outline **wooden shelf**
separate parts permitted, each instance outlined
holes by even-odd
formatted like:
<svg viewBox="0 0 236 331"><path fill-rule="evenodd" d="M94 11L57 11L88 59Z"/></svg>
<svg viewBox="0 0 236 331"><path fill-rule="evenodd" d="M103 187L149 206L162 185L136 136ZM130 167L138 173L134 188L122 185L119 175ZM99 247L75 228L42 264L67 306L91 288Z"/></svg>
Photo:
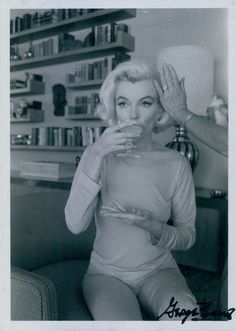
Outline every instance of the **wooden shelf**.
<svg viewBox="0 0 236 331"><path fill-rule="evenodd" d="M10 91L10 95L13 96L20 96L35 95L44 94L45 92L45 83L41 81L30 80L27 86L23 88L11 89Z"/></svg>
<svg viewBox="0 0 236 331"><path fill-rule="evenodd" d="M11 145L11 150L37 151L44 151L49 152L53 151L58 152L69 152L84 153L82 152L86 149L85 148L84 146L47 146L29 145Z"/></svg>
<svg viewBox="0 0 236 331"><path fill-rule="evenodd" d="M91 89L98 88L102 85L103 81L103 79L99 79L101 80L93 80L81 82L77 82L67 83L66 87L69 89L78 90Z"/></svg>
<svg viewBox="0 0 236 331"><path fill-rule="evenodd" d="M55 179L42 178L30 177L25 177L21 176L21 174L20 170L11 170L11 183L15 184L30 185L30 186L35 185L33 186L48 187L52 188L70 190L73 178Z"/></svg>
<svg viewBox="0 0 236 331"><path fill-rule="evenodd" d="M10 35L10 41L11 45L18 43L23 43L29 41L50 37L58 34L62 32L69 32L77 30L81 30L96 25L102 24L113 21L117 21L125 19L132 18L136 16L136 9L103 9L98 11L80 16L62 21L30 29L14 34Z"/></svg>
<svg viewBox="0 0 236 331"><path fill-rule="evenodd" d="M66 119L71 120L100 120L101 122L101 118L97 116L89 114L67 114L65 117Z"/></svg>
<svg viewBox="0 0 236 331"><path fill-rule="evenodd" d="M23 70L26 69L52 65L63 63L72 62L93 58L110 55L120 51L130 52L134 51L135 38L127 33L122 32L118 31L117 38L116 42L111 43L104 45L98 46L86 47L68 51L65 51L57 54L22 60L12 61L10 67L11 71Z"/></svg>
<svg viewBox="0 0 236 331"><path fill-rule="evenodd" d="M10 122L13 123L34 123L43 122L44 120L44 112L43 110L29 109L27 115L25 117L19 118L11 118Z"/></svg>

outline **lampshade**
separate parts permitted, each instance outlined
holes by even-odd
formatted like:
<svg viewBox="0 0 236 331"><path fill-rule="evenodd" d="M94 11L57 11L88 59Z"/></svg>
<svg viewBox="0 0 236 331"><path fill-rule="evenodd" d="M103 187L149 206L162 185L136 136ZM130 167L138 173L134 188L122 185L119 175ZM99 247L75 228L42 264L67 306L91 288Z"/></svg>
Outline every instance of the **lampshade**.
<svg viewBox="0 0 236 331"><path fill-rule="evenodd" d="M213 97L214 71L214 57L206 48L193 45L182 45L164 49L158 53L157 60L157 67L160 71L163 63L164 63L173 65L179 78L185 77L185 84L188 108L196 114L206 116L207 114L206 110Z"/></svg>

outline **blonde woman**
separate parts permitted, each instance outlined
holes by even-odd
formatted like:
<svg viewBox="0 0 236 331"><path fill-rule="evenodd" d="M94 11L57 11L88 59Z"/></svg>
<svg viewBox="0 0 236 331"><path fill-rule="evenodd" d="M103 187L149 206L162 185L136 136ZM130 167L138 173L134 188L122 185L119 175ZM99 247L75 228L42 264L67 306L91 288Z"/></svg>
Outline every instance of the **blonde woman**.
<svg viewBox="0 0 236 331"><path fill-rule="evenodd" d="M87 147L76 172L65 210L67 227L75 234L85 231L95 214L96 236L88 269L82 284L84 296L89 309L95 320L142 320L141 311L146 311L152 318L161 320L191 318L199 316L198 305L172 255L170 250L187 250L195 243L195 218L196 210L193 180L190 166L185 158L177 152L161 146L152 139L153 130L160 129L168 123L169 117L160 104L155 82L160 79L157 70L146 63L132 61L121 64L108 75L101 88L99 113L102 119L107 121L109 126L95 143ZM169 219L173 220L173 225L168 224ZM133 128L141 127L139 132ZM178 97L174 102L178 105Z"/></svg>

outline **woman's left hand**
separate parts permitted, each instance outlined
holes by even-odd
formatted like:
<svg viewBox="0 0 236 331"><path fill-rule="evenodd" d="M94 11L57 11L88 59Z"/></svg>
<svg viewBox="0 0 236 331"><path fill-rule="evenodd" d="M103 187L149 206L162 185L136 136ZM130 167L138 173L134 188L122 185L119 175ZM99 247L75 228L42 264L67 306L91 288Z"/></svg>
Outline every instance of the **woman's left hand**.
<svg viewBox="0 0 236 331"><path fill-rule="evenodd" d="M155 219L153 215L149 211L136 208L132 208L129 210L124 209L117 201L113 200L112 200L115 206L115 207L108 206L104 206L101 208L101 212L103 216L107 216L121 219L130 225L134 225L143 229L151 233L155 233L155 235L161 235L162 231L162 224L156 220Z"/></svg>
<svg viewBox="0 0 236 331"><path fill-rule="evenodd" d="M157 81L154 82L156 88L160 99L161 104L166 111L172 118L172 119L177 121L181 120L186 117L186 113L190 112L187 108L186 97L184 82L184 78L179 79L175 70L173 66L165 64L162 66L161 77L161 84Z"/></svg>

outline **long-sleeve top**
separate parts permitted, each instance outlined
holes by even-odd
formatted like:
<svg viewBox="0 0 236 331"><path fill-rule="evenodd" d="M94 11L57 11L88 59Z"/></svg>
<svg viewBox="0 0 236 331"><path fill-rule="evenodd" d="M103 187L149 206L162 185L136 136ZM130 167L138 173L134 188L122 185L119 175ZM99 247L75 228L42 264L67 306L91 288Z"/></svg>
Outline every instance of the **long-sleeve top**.
<svg viewBox="0 0 236 331"><path fill-rule="evenodd" d="M104 272L109 271L115 276L120 274L125 280L134 277L140 278L159 268L168 267L175 267L176 263L171 254L171 250L187 250L195 243L195 221L196 211L194 187L191 169L187 159L175 151L162 147L155 151L139 151L140 158L116 158L112 153L105 157L103 161L100 179L98 183L91 179L84 171L84 164L91 147L90 145L84 152L74 177L69 197L65 208L66 222L69 229L75 234L85 231L89 225L94 215L96 224L96 235L91 256L90 263L101 266ZM147 210L153 214L157 222L163 222L163 231L160 238L155 244L151 241L150 233L141 228L129 224L123 220L102 215L100 211L102 205L114 207L112 199L118 201L125 209L136 208ZM170 218L173 222L173 225L166 224Z"/></svg>

